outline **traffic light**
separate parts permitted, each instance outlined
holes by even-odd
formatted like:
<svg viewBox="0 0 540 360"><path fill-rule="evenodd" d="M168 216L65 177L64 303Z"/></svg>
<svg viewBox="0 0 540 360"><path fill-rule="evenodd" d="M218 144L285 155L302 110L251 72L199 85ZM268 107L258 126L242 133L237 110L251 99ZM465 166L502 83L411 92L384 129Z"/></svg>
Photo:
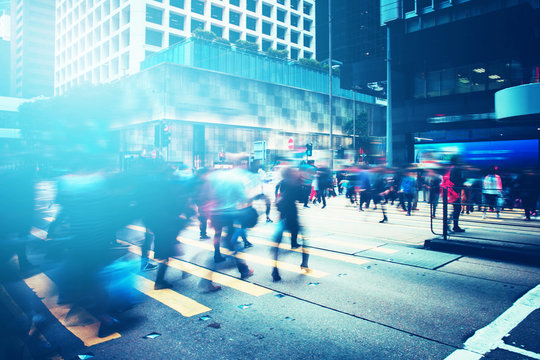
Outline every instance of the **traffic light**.
<svg viewBox="0 0 540 360"><path fill-rule="evenodd" d="M219 161L223 161L225 160L225 156L223 152L219 152Z"/></svg>
<svg viewBox="0 0 540 360"><path fill-rule="evenodd" d="M161 148L166 147L170 144L171 140L171 135L170 126L165 123L161 122L161 123L155 125L154 128L154 144L155 148Z"/></svg>
<svg viewBox="0 0 540 360"><path fill-rule="evenodd" d="M308 156L312 156L312 143L308 143L307 145L306 143L306 155Z"/></svg>
<svg viewBox="0 0 540 360"><path fill-rule="evenodd" d="M162 147L166 147L170 144L171 140L171 130L169 125L164 123L162 123L161 132L161 145Z"/></svg>

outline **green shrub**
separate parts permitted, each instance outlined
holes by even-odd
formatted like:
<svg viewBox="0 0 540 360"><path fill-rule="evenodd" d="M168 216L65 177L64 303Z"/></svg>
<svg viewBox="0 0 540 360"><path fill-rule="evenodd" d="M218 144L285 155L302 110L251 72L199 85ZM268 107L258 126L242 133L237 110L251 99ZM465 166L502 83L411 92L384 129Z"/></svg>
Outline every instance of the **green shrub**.
<svg viewBox="0 0 540 360"><path fill-rule="evenodd" d="M196 38L211 41L216 39L217 36L212 32L210 31L206 31L201 29L197 29L191 34Z"/></svg>
<svg viewBox="0 0 540 360"><path fill-rule="evenodd" d="M238 40L233 44L235 44L237 48L248 50L256 52L259 50L258 44L243 40Z"/></svg>

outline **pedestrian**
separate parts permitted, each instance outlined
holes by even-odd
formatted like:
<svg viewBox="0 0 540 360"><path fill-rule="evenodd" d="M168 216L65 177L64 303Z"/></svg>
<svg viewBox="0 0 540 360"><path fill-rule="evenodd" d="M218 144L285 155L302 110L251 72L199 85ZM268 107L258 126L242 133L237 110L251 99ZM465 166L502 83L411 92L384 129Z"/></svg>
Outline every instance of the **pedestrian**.
<svg viewBox="0 0 540 360"><path fill-rule="evenodd" d="M461 161L459 155L453 155L450 162L450 167L444 176L441 185L441 189L447 188L447 201L452 204L453 208L452 214L453 228L453 232L465 232L465 229L459 227L459 218L461 211L461 194L463 187L463 174Z"/></svg>
<svg viewBox="0 0 540 360"><path fill-rule="evenodd" d="M156 171L148 175L147 186L142 203L144 210L143 221L154 237L154 259L159 263L154 288L157 290L171 288L172 284L165 280L165 276L169 258L180 254L179 248L180 244L177 240L178 233L186 228L190 218L197 213L192 206L192 195L191 191L194 187L193 181L174 175L174 169L163 163L157 165Z"/></svg>
<svg viewBox="0 0 540 360"><path fill-rule="evenodd" d="M485 199L485 204L484 211L482 217L484 220L486 217L486 211L488 206L491 211L496 211L496 217L499 218L500 216L500 211L499 207L500 201L503 195L502 190L503 192L502 182L500 176L496 172L496 167L491 167L488 172L483 181L483 195Z"/></svg>
<svg viewBox="0 0 540 360"><path fill-rule="evenodd" d="M409 216L411 215L412 205L415 193L417 191L416 186L416 180L414 174L411 172L407 172L401 181L400 192L402 198L401 203L402 208L407 214L405 215Z"/></svg>
<svg viewBox="0 0 540 360"><path fill-rule="evenodd" d="M384 196L386 189L385 172L383 167L379 169L374 169L374 173L373 196L373 201L375 206L374 209L376 209L377 205L380 205L383 216L383 219L378 223L384 223L388 221L388 218L386 214L386 207L384 199Z"/></svg>
<svg viewBox="0 0 540 360"><path fill-rule="evenodd" d="M237 244L231 240L235 231L235 224L240 224L239 214L241 209L245 208L248 201L245 184L249 177L242 169L234 169L230 170L222 170L211 173L207 178L202 195L202 211L210 218L212 226L214 229L214 263L216 264L227 260L222 256L220 248L222 242L228 246L230 250L235 250ZM253 275L253 271L247 265L244 260L237 257L233 257L242 279L248 278ZM221 238L225 230L225 237Z"/></svg>
<svg viewBox="0 0 540 360"><path fill-rule="evenodd" d="M532 170L525 170L519 178L519 187L523 206L525 215L525 221L531 221L531 215L535 212L536 208L537 201L539 197L540 190L538 185L540 180L537 174Z"/></svg>
<svg viewBox="0 0 540 360"><path fill-rule="evenodd" d="M326 193L331 184L331 175L329 169L325 167L321 167L317 173L317 182L318 186L317 195L317 201L323 204L322 208L326 208Z"/></svg>
<svg viewBox="0 0 540 360"><path fill-rule="evenodd" d="M441 176L434 171L429 169L426 179L426 184L428 199L430 205L431 211L431 218L435 219L436 215L436 211L439 201L440 194Z"/></svg>
<svg viewBox="0 0 540 360"><path fill-rule="evenodd" d="M302 179L298 171L292 168L284 168L282 174L282 180L279 187L280 194L276 203L276 207L280 213L280 220L277 225L276 231L274 235L274 240L278 245L273 248L274 254L274 266L271 274L274 281L280 281L281 279L277 265L279 250L279 245L282 241L283 233L287 229L291 235L291 249L295 249L299 247L298 238L300 227L296 202L301 200L302 196ZM308 255L304 243L303 245L301 269L308 269Z"/></svg>

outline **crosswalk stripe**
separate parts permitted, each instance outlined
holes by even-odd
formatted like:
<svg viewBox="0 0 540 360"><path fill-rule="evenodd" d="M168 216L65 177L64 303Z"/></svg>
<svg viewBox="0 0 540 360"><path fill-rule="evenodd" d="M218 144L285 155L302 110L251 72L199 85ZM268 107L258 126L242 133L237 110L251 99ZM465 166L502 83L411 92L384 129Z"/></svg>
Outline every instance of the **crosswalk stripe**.
<svg viewBox="0 0 540 360"><path fill-rule="evenodd" d="M357 243L348 242L335 239L329 239L322 237L310 237L310 240L327 243L335 245L340 245L350 247L357 248L362 245L361 249L364 250L370 249L379 245L372 245ZM257 228L255 233L259 233L260 232L269 235L273 234L273 230L261 228ZM314 249L310 249L310 253L312 250ZM286 245L281 244L285 247Z"/></svg>
<svg viewBox="0 0 540 360"><path fill-rule="evenodd" d="M44 230L40 229L36 227L32 227L32 228L30 232L32 235L43 240L46 240L47 238L48 232Z"/></svg>
<svg viewBox="0 0 540 360"><path fill-rule="evenodd" d="M52 222L56 219L53 217L44 217L43 219L49 222Z"/></svg>
<svg viewBox="0 0 540 360"><path fill-rule="evenodd" d="M211 309L186 296L180 294L170 289L154 290L154 282L139 275L137 277L136 288L146 295L166 305L186 317L190 317L204 312L211 311Z"/></svg>
<svg viewBox="0 0 540 360"><path fill-rule="evenodd" d="M357 257L340 254L335 253L312 248L308 249L310 255L313 255L332 259L341 261L360 265L369 262L368 260L361 259ZM302 249L290 249L290 246L283 243L279 244L275 242L259 239L260 238L250 237L249 241L256 244L264 245L268 246L275 247L279 246L279 248L302 253Z"/></svg>
<svg viewBox="0 0 540 360"><path fill-rule="evenodd" d="M215 272L199 266L180 260L173 258L169 258L168 266L211 281L230 288L255 296L261 296L272 292L272 290L239 279L231 276ZM129 245L129 251L137 255L141 255L141 248L137 246L129 244L123 241L119 240L119 242ZM150 256L153 257L153 252L150 252Z"/></svg>
<svg viewBox="0 0 540 360"><path fill-rule="evenodd" d="M264 265L272 267L274 266L274 259L266 258L254 255L241 252L238 252L235 254L231 251L225 248L221 247L220 250L223 254L234 256L237 258L252 262L255 262ZM284 270L317 278L321 278L330 274L322 271L312 269L308 272L304 272L299 265L294 265L280 261L277 261L277 267ZM185 238L180 236L176 238L183 243L203 249L211 251L215 251L213 245Z"/></svg>
<svg viewBox="0 0 540 360"><path fill-rule="evenodd" d="M46 274L41 273L24 280L27 285L33 290L43 303L62 325L77 337L88 347L122 337L117 332L103 338L97 336L100 324L98 320L89 313L82 309L79 314L79 319L84 319L84 325L78 325L71 320L71 315L68 319L67 315L71 309L68 305L57 305L58 296L50 294L54 293L55 286L52 280ZM89 324L85 323L92 322Z"/></svg>

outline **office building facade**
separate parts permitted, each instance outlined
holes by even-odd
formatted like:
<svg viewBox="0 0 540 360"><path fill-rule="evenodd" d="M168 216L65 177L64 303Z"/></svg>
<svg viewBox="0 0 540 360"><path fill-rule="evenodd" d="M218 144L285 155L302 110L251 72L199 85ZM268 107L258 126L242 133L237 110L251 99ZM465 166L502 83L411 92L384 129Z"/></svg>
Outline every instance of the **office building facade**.
<svg viewBox="0 0 540 360"><path fill-rule="evenodd" d="M260 50L265 51L269 49L288 50L290 58L315 58L315 11L314 0L157 0L58 0L56 8L56 54L55 93L60 94L79 84L107 82L139 71L141 62L149 55L188 38L197 29L212 31L218 36L233 42L243 40L258 44Z"/></svg>
<svg viewBox="0 0 540 360"><path fill-rule="evenodd" d="M340 70L342 87L378 97L385 97L386 63L386 29L380 26L380 5L378 1L368 0L333 0L331 4L332 20L332 57L341 63ZM317 52L318 61L323 61L329 57L329 38L328 0L318 0L316 4Z"/></svg>
<svg viewBox="0 0 540 360"><path fill-rule="evenodd" d="M488 142L539 139L538 119L523 119L519 121L509 121L498 118L495 112L495 93L505 88L540 82L540 0L381 0L381 24L387 27L390 33L390 47L391 87L388 104L392 115L393 159L395 164L405 164L418 160L418 148L426 147L425 143L440 144L459 144L469 142ZM491 149L491 154L499 151L496 146Z"/></svg>
<svg viewBox="0 0 540 360"><path fill-rule="evenodd" d="M11 5L11 92L14 96L28 98L39 96L52 96L54 89L54 21L55 9L54 2L49 0L12 0Z"/></svg>

